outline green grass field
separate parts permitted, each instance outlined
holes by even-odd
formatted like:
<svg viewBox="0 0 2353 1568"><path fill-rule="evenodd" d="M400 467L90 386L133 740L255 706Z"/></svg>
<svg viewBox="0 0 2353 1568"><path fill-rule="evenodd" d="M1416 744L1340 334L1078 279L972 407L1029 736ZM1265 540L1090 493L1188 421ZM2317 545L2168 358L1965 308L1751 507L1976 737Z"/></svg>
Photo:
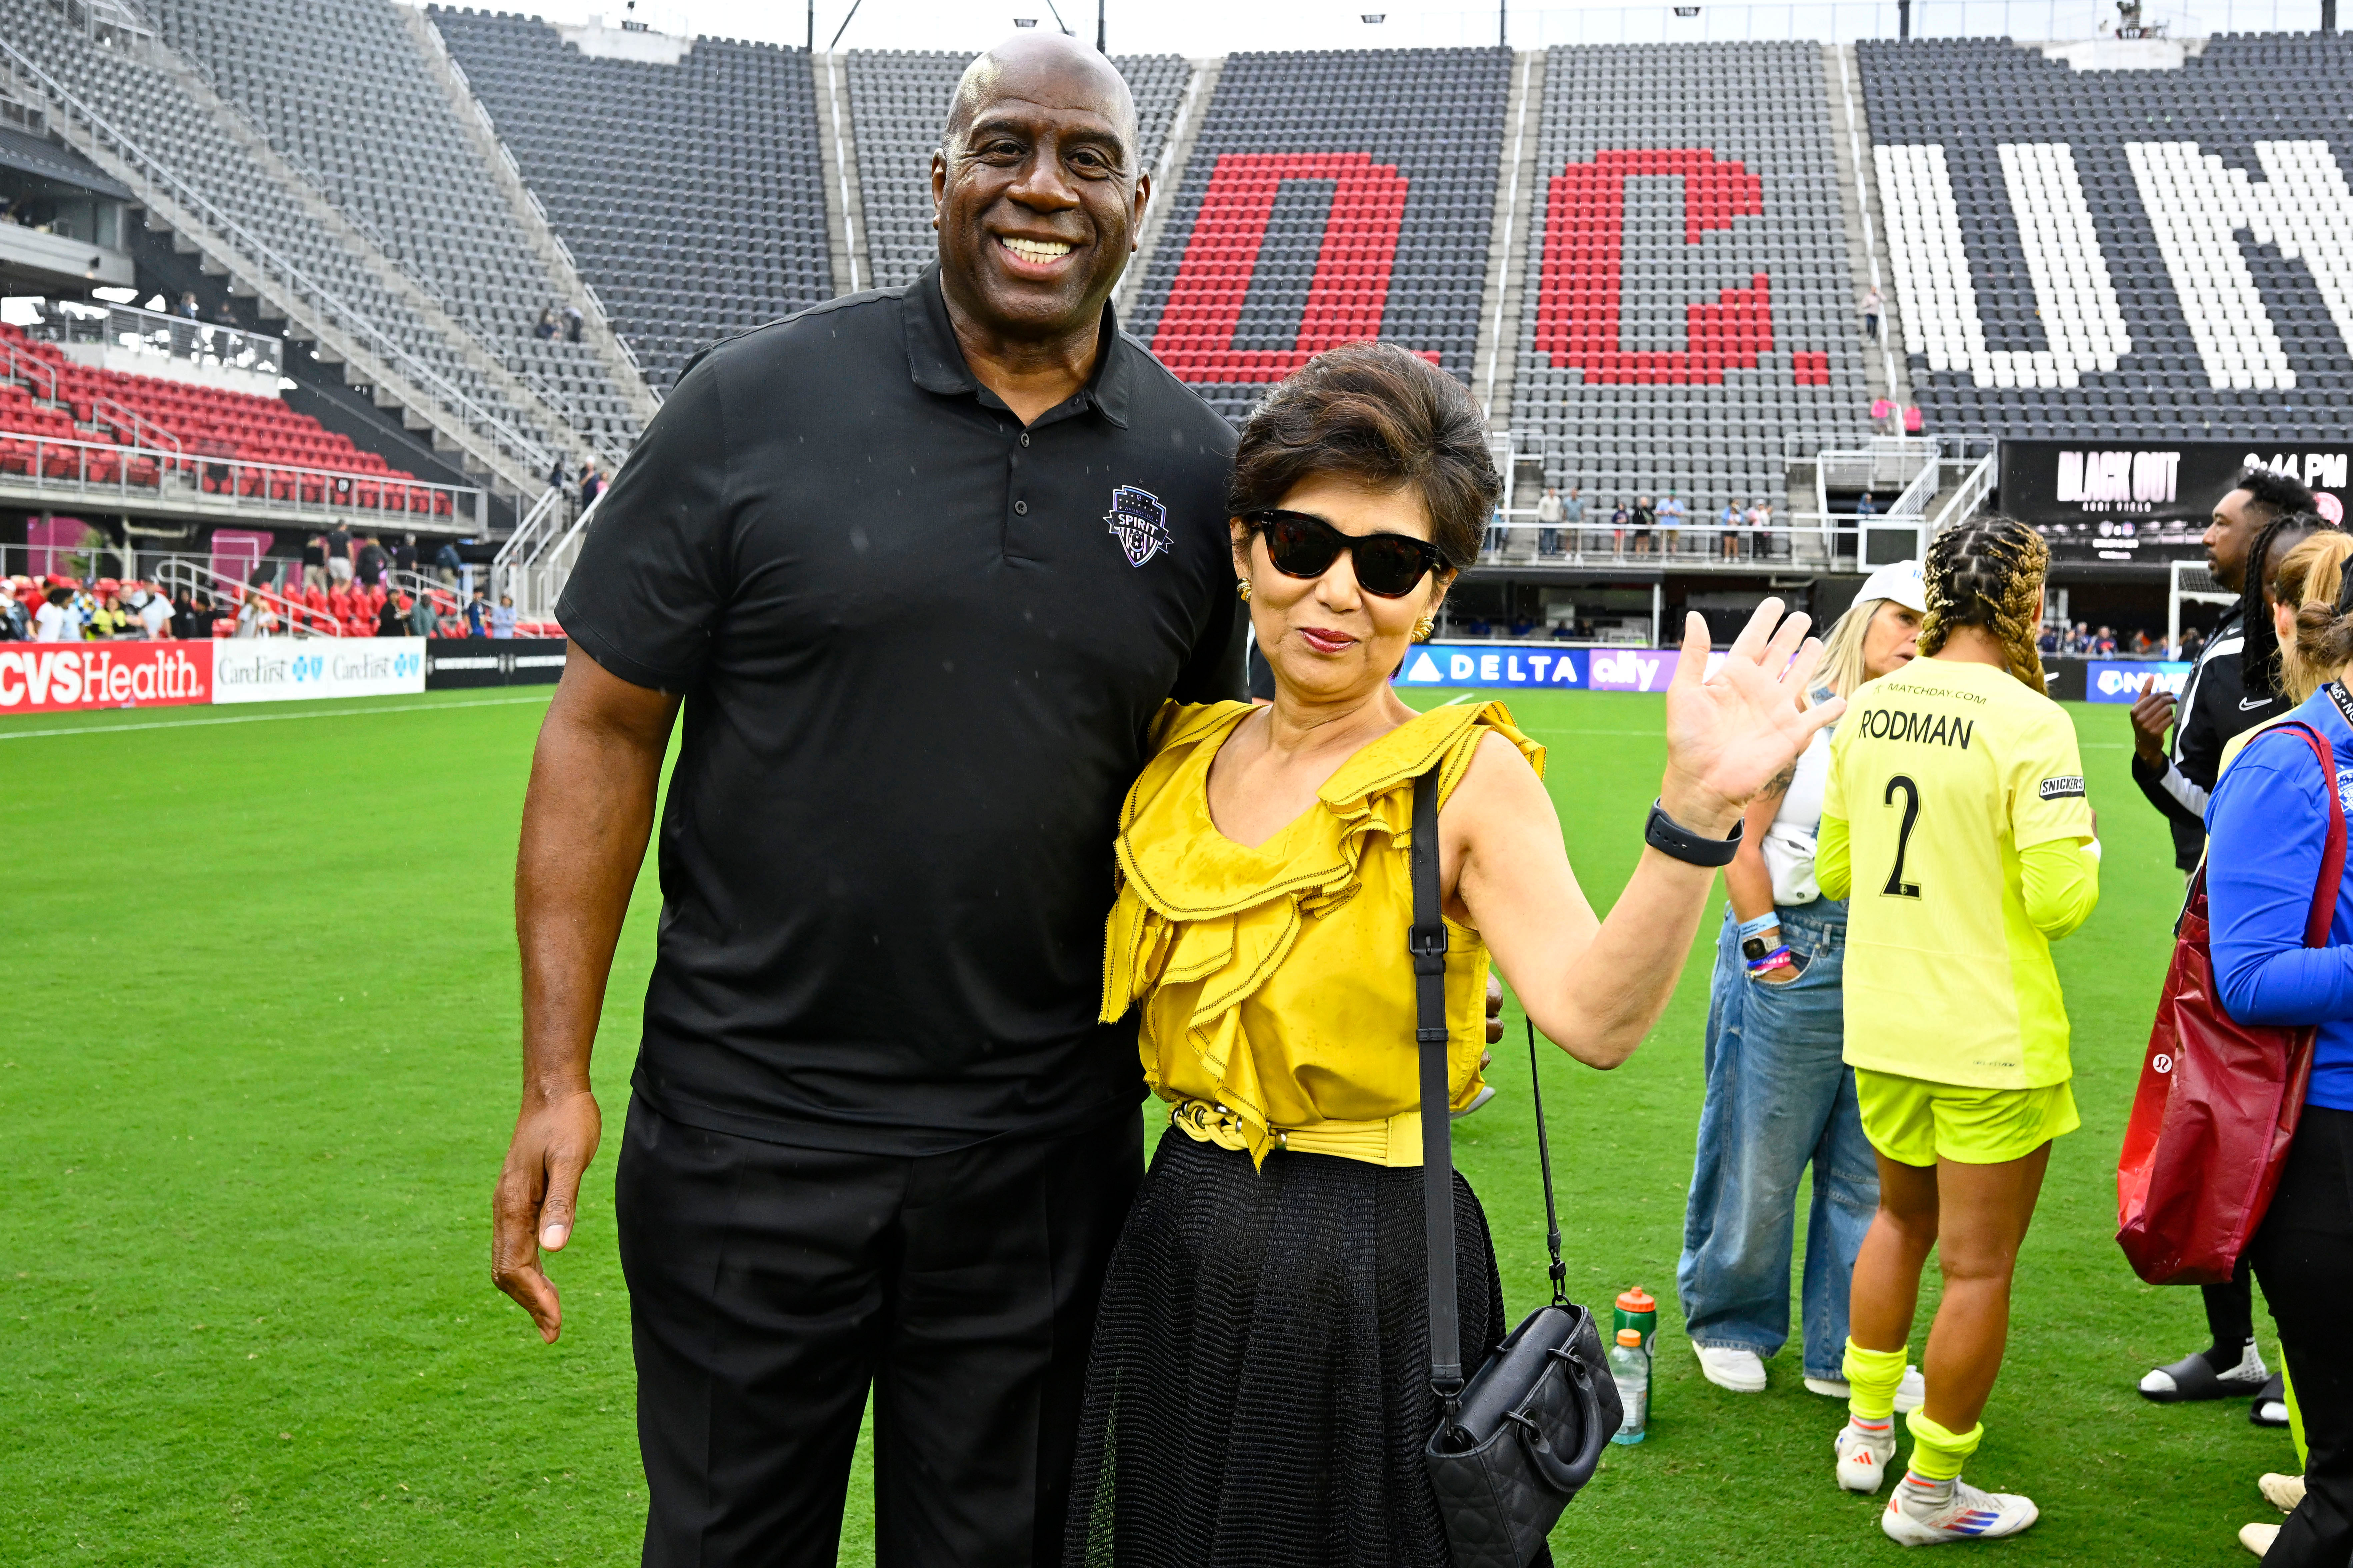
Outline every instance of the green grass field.
<svg viewBox="0 0 2353 1568"><path fill-rule="evenodd" d="M14 1564L634 1563L644 1500L634 1444L627 1308L609 1225L610 1185L658 900L649 873L624 936L596 1070L607 1131L574 1246L550 1268L566 1296L565 1337L549 1348L487 1280L487 1208L515 1104L517 1002L509 900L515 827L543 696L488 692L354 704L16 719L0 723L0 834L13 865L0 955L9 1002L0 1068L0 1563ZM2237 1525L2272 1514L2253 1490L2259 1471L2295 1468L2286 1435L2251 1428L2242 1405L2153 1407L2131 1392L2141 1371L2203 1342L2196 1293L2141 1287L2113 1244L2113 1165L2179 889L2159 822L2128 782L2121 710L2077 710L2106 847L2103 905L2059 955L2073 1015L2083 1131L2062 1141L2021 1270L2010 1354L1973 1478L2036 1496L2044 1518L2022 1539L1977 1549L2015 1563L2223 1564L2242 1561ZM1704 1384L1679 1331L1672 1289L1699 1095L1707 964L1696 952L1664 1023L1630 1065L1603 1076L1553 1054L1546 1068L1573 1292L1597 1308L1638 1281L1663 1300L1651 1438L1612 1456L1554 1539L1562 1564L1828 1563L1898 1552L1877 1532L1874 1501L1838 1493L1828 1472L1839 1406L1802 1392L1794 1343L1774 1363L1767 1394L1736 1397ZM1657 698L1577 694L1525 697L1516 714L1550 750L1551 781L1588 892L1605 906L1629 874L1662 759ZM1459 1156L1492 1214L1514 1318L1541 1297L1544 1227L1520 1058L1503 1048L1493 1074L1503 1098L1461 1130ZM870 1563L862 1464L842 1560Z"/></svg>

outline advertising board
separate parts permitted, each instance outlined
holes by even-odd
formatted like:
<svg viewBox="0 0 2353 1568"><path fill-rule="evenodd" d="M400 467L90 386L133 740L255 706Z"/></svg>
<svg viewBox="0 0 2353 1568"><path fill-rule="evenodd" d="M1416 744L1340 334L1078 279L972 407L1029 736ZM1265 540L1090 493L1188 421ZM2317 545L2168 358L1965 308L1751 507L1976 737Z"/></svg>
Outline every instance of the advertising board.
<svg viewBox="0 0 2353 1568"><path fill-rule="evenodd" d="M520 638L509 639L466 638L435 640L426 649L426 685L427 689L464 689L555 683L561 677L568 647L563 638Z"/></svg>
<svg viewBox="0 0 2353 1568"><path fill-rule="evenodd" d="M1409 650L1394 683L1400 686L1483 688L1517 688L1542 687L1564 689L1584 689L1587 651L1580 649L1526 645L1430 643Z"/></svg>
<svg viewBox="0 0 2353 1568"><path fill-rule="evenodd" d="M299 700L400 695L425 691L425 638L314 638L229 639L214 644L211 701L223 704Z"/></svg>
<svg viewBox="0 0 2353 1568"><path fill-rule="evenodd" d="M2094 659L2085 663L2085 699L2092 703L2129 704L2138 700L2143 683L2154 676L2157 689L2179 698L2194 664L2188 661L2132 660L2125 661Z"/></svg>
<svg viewBox="0 0 2353 1568"><path fill-rule="evenodd" d="M2353 444L2340 443L2319 449L2253 449L2242 442L2003 441L2000 444L1997 510L2036 525L2049 542L2055 555L2066 559L2129 562L2203 561L2202 536L2214 505L2246 468L2264 468L2293 478L2314 490L2318 510L2332 522L2343 522L2353 490Z"/></svg>
<svg viewBox="0 0 2353 1568"><path fill-rule="evenodd" d="M154 705L204 704L213 700L214 645L206 642L100 643L0 643L0 713L38 713Z"/></svg>

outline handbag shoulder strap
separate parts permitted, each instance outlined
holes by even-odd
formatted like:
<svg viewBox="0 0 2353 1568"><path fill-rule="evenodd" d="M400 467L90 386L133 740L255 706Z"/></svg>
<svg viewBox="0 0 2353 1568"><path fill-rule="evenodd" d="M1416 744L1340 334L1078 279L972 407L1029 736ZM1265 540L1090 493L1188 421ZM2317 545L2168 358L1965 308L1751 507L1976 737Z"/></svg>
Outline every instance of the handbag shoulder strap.
<svg viewBox="0 0 2353 1568"><path fill-rule="evenodd" d="M2333 921L2347 855L2347 831L2344 809L2337 784L2337 769L2333 746L2327 738L2313 726L2299 721L2280 727L2299 731L2313 752L2322 771L2323 790L2327 810L2322 862L2308 916L2304 941L2307 948L2326 947Z"/></svg>
<svg viewBox="0 0 2353 1568"><path fill-rule="evenodd" d="M1416 781L1413 793L1409 855L1414 914L1407 942L1416 978L1417 1023L1425 1198L1431 1383L1451 1422L1455 1416L1464 1379L1461 1357L1448 1085L1448 1042L1444 987L1445 960L1449 943L1441 911L1438 798L1442 759Z"/></svg>

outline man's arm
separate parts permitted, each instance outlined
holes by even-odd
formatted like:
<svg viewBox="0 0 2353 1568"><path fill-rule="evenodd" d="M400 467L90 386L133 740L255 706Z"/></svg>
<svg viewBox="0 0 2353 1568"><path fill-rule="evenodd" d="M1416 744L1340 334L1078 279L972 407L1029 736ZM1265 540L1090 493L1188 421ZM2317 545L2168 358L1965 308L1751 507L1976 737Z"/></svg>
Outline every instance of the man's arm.
<svg viewBox="0 0 2353 1568"><path fill-rule="evenodd" d="M516 879L516 921L522 968L524 1073L521 1110L493 1200L493 1282L529 1311L546 1342L556 1340L562 1324L559 1294L542 1270L539 1251L562 1249L575 1226L579 1182L599 1142L602 1120L590 1089L589 1064L613 955L650 832L661 764L679 702L678 696L633 685L607 672L575 642L539 736L522 818Z"/></svg>

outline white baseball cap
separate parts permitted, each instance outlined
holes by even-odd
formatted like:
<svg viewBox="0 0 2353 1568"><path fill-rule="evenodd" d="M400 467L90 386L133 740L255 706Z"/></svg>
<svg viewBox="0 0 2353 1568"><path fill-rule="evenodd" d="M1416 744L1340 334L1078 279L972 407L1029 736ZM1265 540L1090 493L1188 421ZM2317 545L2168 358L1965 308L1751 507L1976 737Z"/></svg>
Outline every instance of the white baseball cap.
<svg viewBox="0 0 2353 1568"><path fill-rule="evenodd" d="M1903 561L1880 567L1866 579L1856 595L1856 602L1873 599L1891 600L1918 614L1926 615L1926 606L1924 573L1921 562L1915 559Z"/></svg>

